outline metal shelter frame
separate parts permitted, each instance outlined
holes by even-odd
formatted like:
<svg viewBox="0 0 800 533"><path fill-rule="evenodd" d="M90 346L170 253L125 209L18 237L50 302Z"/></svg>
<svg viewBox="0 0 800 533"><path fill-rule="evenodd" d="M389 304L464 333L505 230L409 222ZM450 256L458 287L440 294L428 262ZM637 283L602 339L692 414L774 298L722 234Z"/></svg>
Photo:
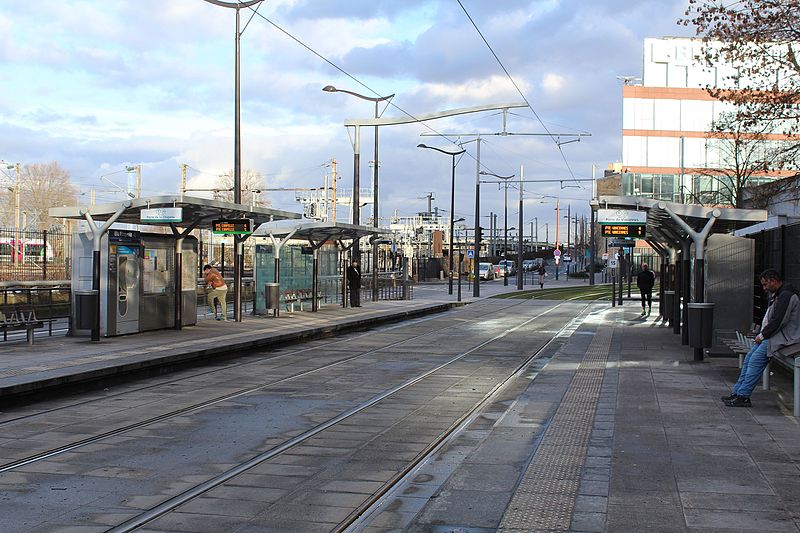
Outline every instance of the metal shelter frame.
<svg viewBox="0 0 800 533"><path fill-rule="evenodd" d="M57 218L86 220L92 233L93 245L93 274L92 289L98 292L95 309L95 323L92 329L92 341L100 341L100 262L101 240L113 223L123 223L136 225L170 227L175 240L174 265L176 306L175 313L175 329L182 329L182 310L180 306L182 286L182 247L184 238L195 228L210 228L213 219L252 219L254 228L271 221L302 218L302 214L281 210L262 207L254 207L223 201L179 195L165 195L133 199L128 201L96 205L92 207L57 207L49 209L49 216ZM181 208L183 222L141 222L141 209ZM241 322L241 285L242 277L240 272L235 272L234 293L234 319ZM236 246L240 248L247 237L236 239ZM95 220L105 220L99 227ZM239 262L240 270L244 262Z"/></svg>
<svg viewBox="0 0 800 533"><path fill-rule="evenodd" d="M673 309L670 315L665 314L666 309L660 309L661 318L672 315L673 332L681 335L682 345L689 345L687 303L703 303L705 298L705 249L708 236L713 233L727 233L768 220L767 210L741 209L659 201L635 196L600 196L592 206L593 211L599 208L647 211L646 231L648 236L644 239L661 257L660 271L661 275L660 301L664 302L664 292L668 284L675 292ZM703 361L703 348L695 348L694 357L696 361ZM691 258L692 245L694 249L694 280L690 280L692 271Z"/></svg>
<svg viewBox="0 0 800 533"><path fill-rule="evenodd" d="M318 311L319 269L318 250L327 242L335 241L341 253L350 249L361 237L370 236L373 243L377 237L388 232L374 227L337 222L304 222L294 225L281 224L275 223L262 225L253 233L253 237L269 237L274 247L275 259L274 282L279 283L280 263L280 250L290 239L307 240L313 249L312 268L312 312ZM342 273L342 306L346 308L347 280L346 265Z"/></svg>

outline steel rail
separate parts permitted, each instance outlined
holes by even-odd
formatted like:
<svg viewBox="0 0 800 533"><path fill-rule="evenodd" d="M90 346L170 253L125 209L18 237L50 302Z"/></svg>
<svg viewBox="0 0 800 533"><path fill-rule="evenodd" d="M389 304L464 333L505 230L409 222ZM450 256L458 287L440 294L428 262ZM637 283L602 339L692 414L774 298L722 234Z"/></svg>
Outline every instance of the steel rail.
<svg viewBox="0 0 800 533"><path fill-rule="evenodd" d="M268 460L300 444L326 430L369 408L464 358L487 345L500 339L564 305L562 302L513 327L509 328L438 365L400 384L390 388L374 396L370 399L304 432L285 442L255 456L250 459L167 500L113 528L108 529L106 533L126 533L137 529L158 518Z"/></svg>

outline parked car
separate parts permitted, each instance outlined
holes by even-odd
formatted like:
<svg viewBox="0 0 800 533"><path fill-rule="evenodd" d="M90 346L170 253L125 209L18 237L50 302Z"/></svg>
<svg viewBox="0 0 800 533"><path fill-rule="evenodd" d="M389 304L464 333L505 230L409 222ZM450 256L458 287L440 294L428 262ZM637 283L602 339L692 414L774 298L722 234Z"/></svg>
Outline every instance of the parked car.
<svg viewBox="0 0 800 533"><path fill-rule="evenodd" d="M522 264L523 270L527 272L535 270L537 268L536 261L535 259L525 259Z"/></svg>
<svg viewBox="0 0 800 533"><path fill-rule="evenodd" d="M501 260L495 267L495 274L498 278L504 276L506 269L509 276L515 275L516 271L516 262L511 260Z"/></svg>
<svg viewBox="0 0 800 533"><path fill-rule="evenodd" d="M494 271L494 266L490 263L479 263L479 276L481 280L491 280L495 278Z"/></svg>

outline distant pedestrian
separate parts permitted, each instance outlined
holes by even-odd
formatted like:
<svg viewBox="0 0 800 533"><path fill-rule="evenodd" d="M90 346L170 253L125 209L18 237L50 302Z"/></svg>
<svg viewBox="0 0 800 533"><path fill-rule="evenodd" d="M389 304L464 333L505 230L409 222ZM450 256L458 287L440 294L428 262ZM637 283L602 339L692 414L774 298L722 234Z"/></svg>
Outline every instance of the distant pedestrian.
<svg viewBox="0 0 800 533"><path fill-rule="evenodd" d="M760 274L761 285L770 295L768 306L763 319L760 332L754 339L754 345L745 356L739 377L730 395L721 398L727 406L740 407L751 407L750 397L771 356L784 347L800 342L800 300L797 289L790 284L784 283L779 272L773 269L768 269Z"/></svg>
<svg viewBox="0 0 800 533"><path fill-rule="evenodd" d="M540 288L544 289L543 288L544 284L546 275L546 270L543 262L538 269L537 271L539 278L539 280Z"/></svg>
<svg viewBox="0 0 800 533"><path fill-rule="evenodd" d="M642 311L641 316L650 315L652 302L652 291L655 281L655 274L649 269L647 263L642 263L642 271L637 276L637 286L640 290L642 305Z"/></svg>
<svg viewBox="0 0 800 533"><path fill-rule="evenodd" d="M361 307L360 300L361 274L358 260L353 260L351 264L347 269L347 279L350 290L350 303L351 307Z"/></svg>
<svg viewBox="0 0 800 533"><path fill-rule="evenodd" d="M214 313L216 320L227 320L227 312L226 297L228 288L222 276L219 271L208 264L203 267L204 279L207 289L207 300L209 311ZM214 302L215 298L220 302L221 312L221 316L217 315L216 306Z"/></svg>

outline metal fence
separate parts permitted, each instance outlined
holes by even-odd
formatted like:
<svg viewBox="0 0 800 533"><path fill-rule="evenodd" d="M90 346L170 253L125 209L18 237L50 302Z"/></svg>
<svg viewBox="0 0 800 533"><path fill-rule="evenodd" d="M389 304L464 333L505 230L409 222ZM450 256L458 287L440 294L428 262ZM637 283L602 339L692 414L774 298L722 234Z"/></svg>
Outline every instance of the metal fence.
<svg viewBox="0 0 800 533"><path fill-rule="evenodd" d="M43 231L26 231L4 228L0 228L0 281L19 281L62 280L69 279L70 275L71 235L66 233Z"/></svg>
<svg viewBox="0 0 800 533"><path fill-rule="evenodd" d="M768 268L775 268L781 272L786 282L790 283L796 287L800 287L800 246L800 222L760 232L751 236L755 241L755 277L753 281L754 293L754 321L759 324L767 307L768 298L762 289L758 277L761 272Z"/></svg>

